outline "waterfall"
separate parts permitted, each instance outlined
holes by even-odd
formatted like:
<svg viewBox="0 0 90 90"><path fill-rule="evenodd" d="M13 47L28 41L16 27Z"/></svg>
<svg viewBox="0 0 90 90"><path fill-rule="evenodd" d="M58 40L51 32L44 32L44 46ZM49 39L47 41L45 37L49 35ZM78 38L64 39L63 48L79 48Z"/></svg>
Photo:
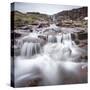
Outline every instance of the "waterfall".
<svg viewBox="0 0 90 90"><path fill-rule="evenodd" d="M22 43L21 50L21 55L15 59L15 83L16 87L25 86L33 86L34 84L39 86L40 85L51 85L64 84L75 83L86 82L86 78L85 78L87 74L87 63L81 61L80 63L79 61L81 56L84 51L84 50L76 45L74 41L72 41L71 37L71 33L60 33L58 34L52 35L48 35L48 37L46 41L47 43L41 47L40 43L36 43L30 42L27 41ZM32 84L32 81L36 80L37 80L37 83ZM35 57L31 58L31 57L35 55L36 55ZM38 38L36 34L34 36ZM27 58L22 58L22 57L26 57ZM73 77L73 78L70 77L74 76ZM33 35L32 36L33 38ZM42 51L44 52L41 52Z"/></svg>
<svg viewBox="0 0 90 90"><path fill-rule="evenodd" d="M57 40L55 36L49 35L48 38L48 42L54 43L58 41Z"/></svg>
<svg viewBox="0 0 90 90"><path fill-rule="evenodd" d="M69 33L65 33L67 34L62 34L54 36L52 35L48 35L48 42L52 42L53 43L57 42L60 43L73 45L72 44L71 34Z"/></svg>
<svg viewBox="0 0 90 90"><path fill-rule="evenodd" d="M41 50L40 43L31 43L25 42L22 47L21 50L21 56L31 57L32 56L36 54L40 53L40 48Z"/></svg>
<svg viewBox="0 0 90 90"><path fill-rule="evenodd" d="M71 34L69 33L65 33L67 34L61 34L56 36L57 40L58 43L62 43L64 46L68 47L72 46L71 47L73 46L73 42L71 38Z"/></svg>
<svg viewBox="0 0 90 90"><path fill-rule="evenodd" d="M48 38L48 42L52 42L51 43L47 43L43 48L46 55L47 54L52 58L55 60L60 60L63 61L61 60L65 61L69 60L70 61L75 61L79 60L81 55L82 55L83 52L82 49L77 46L73 40L72 42L71 35L70 33L67 33L65 34L56 35L56 37L54 36L50 36L49 34Z"/></svg>
<svg viewBox="0 0 90 90"><path fill-rule="evenodd" d="M60 43L62 42L62 33L61 35L57 35L56 38L57 38L57 42Z"/></svg>
<svg viewBox="0 0 90 90"><path fill-rule="evenodd" d="M52 19L55 24L56 18L55 20L55 16L52 16Z"/></svg>
<svg viewBox="0 0 90 90"><path fill-rule="evenodd" d="M17 87L24 86L22 87L27 86L32 86L33 84L31 83L33 79L34 80L38 80L38 83L35 84L39 86L44 85L42 86L47 85L54 85L63 84L61 83L65 84L65 82L67 82L63 79L67 77L67 79L68 77L71 83L76 83L76 79L78 84L78 81L80 84L81 80L83 83L83 79L86 75L86 71L85 70L87 67L87 63L82 63L84 62L78 63L77 63L69 61L62 61L60 62L56 61L48 56L49 55L41 55L43 56L39 56L39 57L26 60L27 59L20 60L20 59L15 61L15 86ZM80 72L83 71L84 71L84 76L83 73ZM73 79L70 78L73 76ZM66 83L67 85L69 82Z"/></svg>
<svg viewBox="0 0 90 90"><path fill-rule="evenodd" d="M17 46L19 46L21 48L25 41L26 42L30 42L34 40L38 39L39 34L32 32L34 33L30 33L26 36L22 37L18 40L16 40L17 42Z"/></svg>

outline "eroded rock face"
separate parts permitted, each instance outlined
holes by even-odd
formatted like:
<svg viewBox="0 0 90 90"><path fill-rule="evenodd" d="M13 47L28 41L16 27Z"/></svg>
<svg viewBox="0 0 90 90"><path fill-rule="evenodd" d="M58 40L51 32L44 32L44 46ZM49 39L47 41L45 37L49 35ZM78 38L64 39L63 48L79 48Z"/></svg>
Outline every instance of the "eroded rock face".
<svg viewBox="0 0 90 90"><path fill-rule="evenodd" d="M78 39L81 40L86 40L88 36L88 34L86 32L82 33L80 33L76 32L78 33L73 33L71 34L72 40Z"/></svg>
<svg viewBox="0 0 90 90"><path fill-rule="evenodd" d="M75 40L76 39L76 35L74 33L72 34L71 35L72 40Z"/></svg>
<svg viewBox="0 0 90 90"><path fill-rule="evenodd" d="M83 40L87 39L88 36L87 33L78 33L78 38L79 40Z"/></svg>
<svg viewBox="0 0 90 90"><path fill-rule="evenodd" d="M54 18L55 16L56 21L58 24L56 25L60 26L73 27L71 26L75 27L74 26L77 27L78 26L79 27L83 26L82 25L81 19L82 21L86 16L87 18L88 7L81 7L81 8L69 10L63 11L53 15ZM73 21L74 21L74 22L73 23Z"/></svg>
<svg viewBox="0 0 90 90"><path fill-rule="evenodd" d="M11 38L16 38L21 37L21 34L16 32L11 32Z"/></svg>

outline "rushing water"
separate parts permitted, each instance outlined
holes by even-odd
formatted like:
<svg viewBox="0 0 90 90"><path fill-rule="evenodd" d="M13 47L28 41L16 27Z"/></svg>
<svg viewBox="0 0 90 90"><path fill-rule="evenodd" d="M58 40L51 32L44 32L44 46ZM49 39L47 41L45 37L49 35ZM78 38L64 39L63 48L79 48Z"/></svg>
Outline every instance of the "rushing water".
<svg viewBox="0 0 90 90"><path fill-rule="evenodd" d="M36 43L25 41L21 46L21 55L17 57L16 56L15 63L15 86L18 87L22 86L45 85L53 85L62 84L77 83L81 83L86 82L87 70L86 72L87 64L88 63L82 62L78 62L79 59L80 61L80 57L84 52L85 54L84 50L78 47L71 38L71 34L69 33L65 33L67 34L59 33L61 34L53 35L48 35L47 42L44 46L41 46L40 43ZM33 35L30 37L30 35L25 37L28 37L24 39L28 39L33 37L38 38L38 34L37 36L36 33L34 37ZM23 40L19 41L22 42L22 41Z"/></svg>

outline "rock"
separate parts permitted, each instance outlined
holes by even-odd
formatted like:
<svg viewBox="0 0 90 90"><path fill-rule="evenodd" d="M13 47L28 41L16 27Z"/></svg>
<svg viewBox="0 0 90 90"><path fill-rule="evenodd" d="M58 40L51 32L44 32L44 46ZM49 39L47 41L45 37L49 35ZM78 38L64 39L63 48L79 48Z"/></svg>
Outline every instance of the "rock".
<svg viewBox="0 0 90 90"><path fill-rule="evenodd" d="M27 85L32 86L38 86L40 81L43 79L39 78L36 78L38 79L30 80L27 84Z"/></svg>
<svg viewBox="0 0 90 90"><path fill-rule="evenodd" d="M27 26L23 26L25 27L21 27L21 29L26 30L31 29Z"/></svg>
<svg viewBox="0 0 90 90"><path fill-rule="evenodd" d="M83 20L86 16L87 18L87 15L88 7L83 7L79 8L70 10L65 10L61 12L57 13L53 15L57 21L57 22L61 20ZM71 23L73 22L69 21L70 24L73 24ZM77 24L77 23L76 22L76 24Z"/></svg>
<svg viewBox="0 0 90 90"><path fill-rule="evenodd" d="M60 20L57 24L56 22L56 26L62 26L62 24Z"/></svg>
<svg viewBox="0 0 90 90"><path fill-rule="evenodd" d="M47 37L42 35L39 35L38 38L45 40L47 40Z"/></svg>
<svg viewBox="0 0 90 90"><path fill-rule="evenodd" d="M89 56L82 56L82 59L86 59L87 61L88 57Z"/></svg>
<svg viewBox="0 0 90 90"><path fill-rule="evenodd" d="M76 39L76 35L74 33L72 34L71 35L72 40L75 40Z"/></svg>
<svg viewBox="0 0 90 90"><path fill-rule="evenodd" d="M39 28L48 27L50 25L47 23L42 23L37 27Z"/></svg>
<svg viewBox="0 0 90 90"><path fill-rule="evenodd" d="M22 30L27 30L31 32L33 32L33 26L27 25L29 26L25 26L18 28Z"/></svg>
<svg viewBox="0 0 90 90"><path fill-rule="evenodd" d="M81 56L81 61L84 62L88 62L88 56Z"/></svg>
<svg viewBox="0 0 90 90"><path fill-rule="evenodd" d="M77 28L77 30L80 32L77 32L78 34L83 33L86 31L82 30L82 27L81 29Z"/></svg>
<svg viewBox="0 0 90 90"><path fill-rule="evenodd" d="M75 40L75 42L77 45L80 44L79 40Z"/></svg>
<svg viewBox="0 0 90 90"><path fill-rule="evenodd" d="M14 33L15 38L21 37L21 34L17 33Z"/></svg>
<svg viewBox="0 0 90 90"><path fill-rule="evenodd" d="M88 36L87 33L78 33L78 38L79 40L83 40L87 39Z"/></svg>
<svg viewBox="0 0 90 90"><path fill-rule="evenodd" d="M16 32L11 32L11 37L12 39L21 37L21 34Z"/></svg>

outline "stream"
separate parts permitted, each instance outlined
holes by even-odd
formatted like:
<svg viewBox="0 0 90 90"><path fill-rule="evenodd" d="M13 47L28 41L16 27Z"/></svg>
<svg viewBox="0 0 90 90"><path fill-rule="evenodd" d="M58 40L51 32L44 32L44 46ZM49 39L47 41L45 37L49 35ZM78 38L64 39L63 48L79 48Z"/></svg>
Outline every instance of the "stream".
<svg viewBox="0 0 90 90"><path fill-rule="evenodd" d="M74 41L72 40L71 35L72 32L68 32L70 31L68 29L67 32L62 32L61 29L54 24L53 24L48 27L43 28L40 28L33 32L28 32L28 34L24 35L16 40L16 44L15 47L18 48L19 52L19 54L17 55L15 55L15 61L14 59L15 69L14 67L15 73L14 71L15 79L15 87L36 86L55 85L69 84L82 83L86 83L87 81L87 62L83 62L81 59L81 56L85 54L87 52L82 48L78 47Z"/></svg>

